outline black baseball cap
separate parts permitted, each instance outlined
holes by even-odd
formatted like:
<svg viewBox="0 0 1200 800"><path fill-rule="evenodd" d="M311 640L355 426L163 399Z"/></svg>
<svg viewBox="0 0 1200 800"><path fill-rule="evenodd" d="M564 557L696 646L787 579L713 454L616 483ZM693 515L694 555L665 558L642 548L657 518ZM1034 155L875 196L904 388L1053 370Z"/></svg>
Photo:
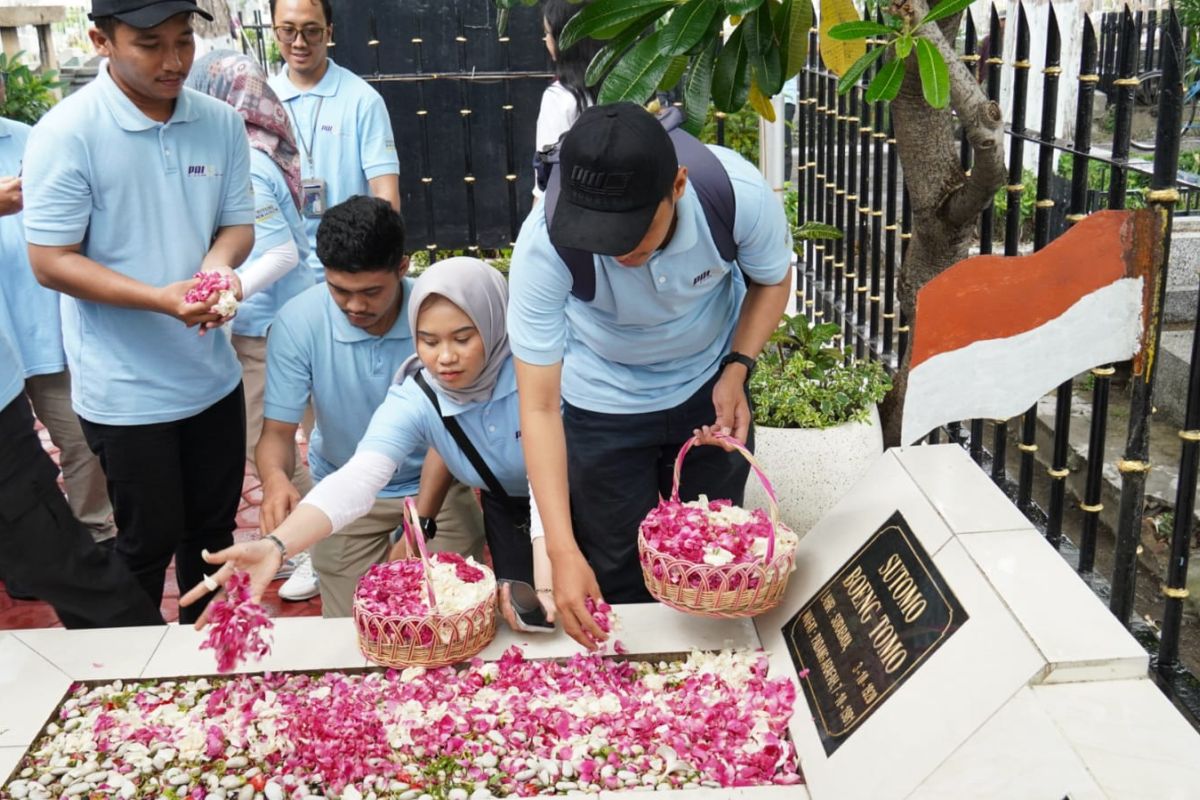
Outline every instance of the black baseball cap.
<svg viewBox="0 0 1200 800"><path fill-rule="evenodd" d="M212 15L190 0L93 0L89 19L111 16L126 24L139 29L152 28L180 13L195 13L210 21L214 20Z"/></svg>
<svg viewBox="0 0 1200 800"><path fill-rule="evenodd" d="M561 187L549 233L553 245L606 255L618 256L631 252L644 237L662 200L669 196L679 166L674 146L659 120L636 103L622 102L592 107L582 113L563 141L559 164Z"/></svg>

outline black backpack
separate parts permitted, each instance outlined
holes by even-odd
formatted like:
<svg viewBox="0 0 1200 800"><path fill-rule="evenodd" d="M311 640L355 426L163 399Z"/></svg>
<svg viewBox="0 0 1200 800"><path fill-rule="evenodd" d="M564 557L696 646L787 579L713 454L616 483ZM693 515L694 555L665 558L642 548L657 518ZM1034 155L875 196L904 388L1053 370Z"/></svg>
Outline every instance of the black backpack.
<svg viewBox="0 0 1200 800"><path fill-rule="evenodd" d="M688 179L694 188L702 206L714 244L724 261L737 261L737 246L732 235L736 210L735 195L728 173L715 154L705 145L681 127L684 119L681 109L671 107L658 115L674 145L679 164L688 168ZM580 249L555 246L556 251L571 273L573 280L572 295L585 302L590 302L595 298L596 282L594 254ZM548 230L551 223L561 188L559 172L554 169L559 160L560 143L541 151L534 157L538 183L545 191L543 202Z"/></svg>

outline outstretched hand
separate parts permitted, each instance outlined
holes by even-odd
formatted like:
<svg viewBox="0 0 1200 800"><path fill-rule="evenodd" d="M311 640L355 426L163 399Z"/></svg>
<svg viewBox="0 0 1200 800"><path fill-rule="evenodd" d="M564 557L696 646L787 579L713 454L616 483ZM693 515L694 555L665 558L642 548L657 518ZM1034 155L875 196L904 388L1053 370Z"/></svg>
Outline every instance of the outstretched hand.
<svg viewBox="0 0 1200 800"><path fill-rule="evenodd" d="M196 602L212 591L217 591L223 587L235 570L241 570L249 573L252 602L260 602L267 587L281 565L281 555L278 548L270 541L260 540L240 543L215 553L202 552L202 556L207 563L221 565L219 569L209 575L205 580L193 587L179 599L180 605L186 607ZM207 607L193 626L199 631L209 622L209 610Z"/></svg>
<svg viewBox="0 0 1200 800"><path fill-rule="evenodd" d="M599 603L603 599L593 571L581 553L576 551L555 561L553 570L554 602L565 632L590 651L595 651L608 636L599 626L586 606L587 598Z"/></svg>

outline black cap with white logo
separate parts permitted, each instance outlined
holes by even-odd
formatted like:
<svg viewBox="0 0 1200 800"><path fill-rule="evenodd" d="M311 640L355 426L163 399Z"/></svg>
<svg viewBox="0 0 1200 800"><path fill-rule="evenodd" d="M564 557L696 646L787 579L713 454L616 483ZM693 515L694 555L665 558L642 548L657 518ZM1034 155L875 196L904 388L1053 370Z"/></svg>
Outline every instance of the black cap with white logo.
<svg viewBox="0 0 1200 800"><path fill-rule="evenodd" d="M113 17L135 28L144 29L155 27L173 16L183 13L196 13L210 21L213 19L212 15L190 0L93 0L89 18L93 20L104 17Z"/></svg>
<svg viewBox="0 0 1200 800"><path fill-rule="evenodd" d="M618 257L633 251L646 234L661 202L670 194L679 167L674 146L659 120L636 103L623 102L592 107L584 111L563 140L559 164L561 187L549 233L553 245Z"/></svg>

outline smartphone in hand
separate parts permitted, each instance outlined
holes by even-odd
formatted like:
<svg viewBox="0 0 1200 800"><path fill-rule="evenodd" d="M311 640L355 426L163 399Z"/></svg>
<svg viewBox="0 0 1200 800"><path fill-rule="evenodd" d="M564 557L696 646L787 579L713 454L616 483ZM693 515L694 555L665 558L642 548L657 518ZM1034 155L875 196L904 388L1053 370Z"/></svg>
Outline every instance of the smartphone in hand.
<svg viewBox="0 0 1200 800"><path fill-rule="evenodd" d="M548 622L543 608L538 598L537 593L533 586L525 582L512 579L500 579L501 583L508 584L510 591L510 601L517 618L519 630L532 633L553 631L555 627L553 623Z"/></svg>

